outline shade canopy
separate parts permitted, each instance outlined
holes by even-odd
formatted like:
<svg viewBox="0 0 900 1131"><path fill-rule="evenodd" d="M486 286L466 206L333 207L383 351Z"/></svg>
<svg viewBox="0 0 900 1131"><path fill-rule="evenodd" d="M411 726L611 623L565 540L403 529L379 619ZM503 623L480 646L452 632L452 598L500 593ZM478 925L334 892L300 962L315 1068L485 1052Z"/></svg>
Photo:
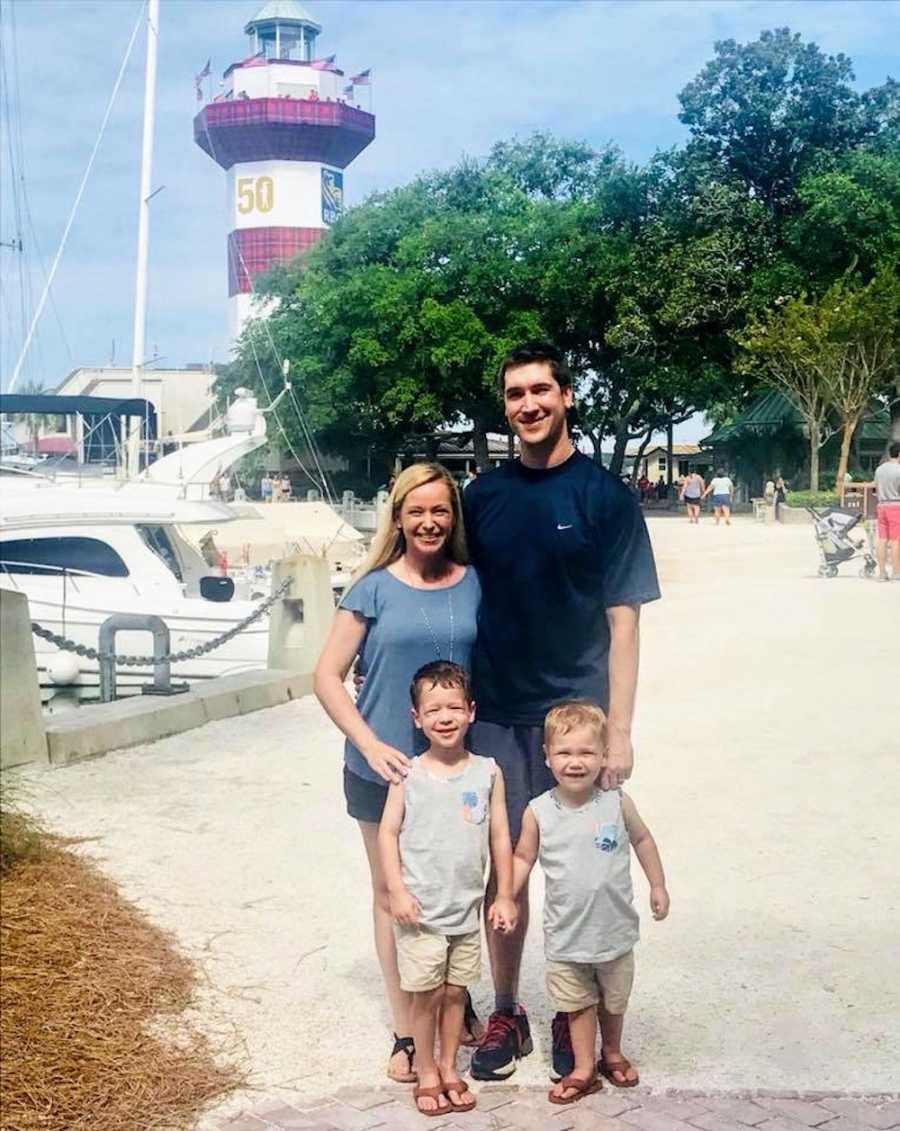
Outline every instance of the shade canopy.
<svg viewBox="0 0 900 1131"><path fill-rule="evenodd" d="M155 439L157 434L157 424L156 409L150 401L140 398L123 398L87 396L63 396L40 394L0 394L0 413L11 415L62 415L138 417L144 421L143 434L146 439Z"/></svg>

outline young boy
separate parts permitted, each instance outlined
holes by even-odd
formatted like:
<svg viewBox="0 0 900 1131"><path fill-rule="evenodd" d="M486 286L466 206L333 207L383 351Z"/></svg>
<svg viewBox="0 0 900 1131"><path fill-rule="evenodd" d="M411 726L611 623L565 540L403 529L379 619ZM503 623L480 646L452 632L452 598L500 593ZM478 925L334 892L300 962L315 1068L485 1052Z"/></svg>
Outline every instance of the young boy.
<svg viewBox="0 0 900 1131"><path fill-rule="evenodd" d="M525 813L514 860L514 896L525 884L536 860L539 856L546 881L544 920L547 991L557 1011L567 1014L574 1064L547 1096L555 1104L570 1104L601 1088L596 1069L616 1087L634 1087L639 1076L621 1050L623 1019L634 976L633 948L639 935L630 876L630 841L650 885L650 905L655 919L665 919L670 906L663 869L656 844L630 798L617 789L602 792L597 780L603 768L605 717L601 709L588 701L571 701L554 707L545 718L544 749L547 766L558 784L531 802ZM598 1018L603 1048L599 1066L594 1066Z"/></svg>
<svg viewBox="0 0 900 1131"><path fill-rule="evenodd" d="M418 1110L427 1117L472 1110L477 1102L457 1072L456 1062L462 1026L466 987L478 981L481 963L480 916L489 853L498 882L497 896L487 915L494 929L512 930L517 912L512 897L512 855L502 774L493 759L470 754L463 743L475 713L467 673L455 663L438 661L419 668L411 684L412 716L430 744L427 750L413 761L404 782L390 787L379 830L379 847L394 919L401 987L412 994L411 1016L418 1080L414 1095ZM440 1060L435 1059L435 1035L440 1014Z"/></svg>

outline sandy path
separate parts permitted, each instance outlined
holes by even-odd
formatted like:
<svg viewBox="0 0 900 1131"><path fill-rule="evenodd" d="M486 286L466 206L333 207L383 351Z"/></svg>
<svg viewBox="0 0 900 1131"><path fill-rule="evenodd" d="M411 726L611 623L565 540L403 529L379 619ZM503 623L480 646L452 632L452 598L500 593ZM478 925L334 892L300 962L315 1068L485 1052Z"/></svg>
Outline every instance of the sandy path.
<svg viewBox="0 0 900 1131"><path fill-rule="evenodd" d="M673 913L663 925L648 919L644 878L637 879L644 933L627 1033L629 1053L644 1067L645 1082L661 1087L886 1090L899 1088L900 1004L898 1000L900 740L897 652L900 586L862 582L851 567L833 582L815 579L815 550L809 528L771 529L742 519L729 529L658 518L651 525L665 587L665 599L646 610L633 797L657 836L670 879ZM367 873L356 829L343 814L339 780L340 741L314 700L308 699L63 770L32 772L37 806L59 831L98 839L88 847L133 898L199 958L210 980L206 1001L242 1033L256 1082L265 1094L321 1094L342 1083L378 1083L387 1043L378 975L370 944ZM548 1012L541 975L540 931L531 931L522 994L530 1007L538 1047L517 1075L522 1084L545 1081ZM486 1010L490 991L485 980L475 998Z"/></svg>

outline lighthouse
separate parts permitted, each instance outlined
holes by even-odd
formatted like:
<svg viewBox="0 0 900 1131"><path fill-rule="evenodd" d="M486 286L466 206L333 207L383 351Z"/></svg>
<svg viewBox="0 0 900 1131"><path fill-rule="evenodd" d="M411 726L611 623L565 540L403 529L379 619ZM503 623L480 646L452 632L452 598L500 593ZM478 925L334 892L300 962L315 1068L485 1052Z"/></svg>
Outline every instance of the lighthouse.
<svg viewBox="0 0 900 1131"><path fill-rule="evenodd" d="M356 85L368 86L368 71L348 80L335 63L335 56L320 58L315 47L322 28L297 0L269 0L243 29L250 38L250 54L241 62L231 65L225 72L223 90L200 110L194 120L194 141L226 171L228 227L227 262L231 334L237 338L250 314L253 278L279 263L288 261L312 247L342 212L345 187L344 170L375 137L375 117L356 103Z"/></svg>

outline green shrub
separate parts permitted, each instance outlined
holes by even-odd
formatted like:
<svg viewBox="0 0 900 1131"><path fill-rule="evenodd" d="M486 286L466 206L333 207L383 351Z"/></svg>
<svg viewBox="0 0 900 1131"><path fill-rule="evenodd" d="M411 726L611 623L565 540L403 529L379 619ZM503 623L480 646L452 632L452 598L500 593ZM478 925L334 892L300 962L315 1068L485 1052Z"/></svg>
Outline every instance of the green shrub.
<svg viewBox="0 0 900 1131"><path fill-rule="evenodd" d="M839 505L839 497L832 491L806 491L788 491L786 497L787 505L800 508L807 507L822 508Z"/></svg>

